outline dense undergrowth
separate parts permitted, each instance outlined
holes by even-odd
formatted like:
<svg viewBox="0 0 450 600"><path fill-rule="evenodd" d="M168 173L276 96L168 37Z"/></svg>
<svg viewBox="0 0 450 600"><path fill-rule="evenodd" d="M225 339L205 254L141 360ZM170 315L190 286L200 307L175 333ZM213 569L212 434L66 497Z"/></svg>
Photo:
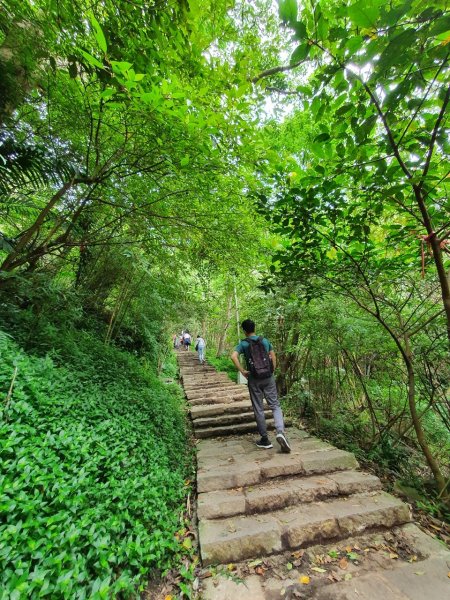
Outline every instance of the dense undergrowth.
<svg viewBox="0 0 450 600"><path fill-rule="evenodd" d="M42 331L30 340L52 351L28 353L3 331L0 336L0 387L3 400L0 410L1 469L0 502L3 518L0 524L0 596L2 600L34 597L63 598L135 598L152 571L163 570L173 564L182 550L175 533L181 528L180 515L187 489L186 482L191 464L187 442L182 398L178 386L163 384L144 360L113 346L107 346L90 332L72 330L58 331L49 327L44 335Z"/></svg>
<svg viewBox="0 0 450 600"><path fill-rule="evenodd" d="M223 355L219 357L216 356L216 351L212 348L207 355L207 361L219 371L225 372L232 381L237 382L237 371L235 367L231 361L228 353Z"/></svg>

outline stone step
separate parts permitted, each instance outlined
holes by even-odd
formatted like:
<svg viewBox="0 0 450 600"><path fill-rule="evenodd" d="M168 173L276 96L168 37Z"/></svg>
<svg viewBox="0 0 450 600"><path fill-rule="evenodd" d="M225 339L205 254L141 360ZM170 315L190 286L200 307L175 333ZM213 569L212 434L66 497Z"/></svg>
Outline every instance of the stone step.
<svg viewBox="0 0 450 600"><path fill-rule="evenodd" d="M263 555L269 555L287 550L295 550L316 543L340 539L376 528L388 528L410 521L410 512L408 506L396 498L384 492L380 492L373 494L359 494L345 498L291 507L268 514L238 516L233 518L212 520L204 519L199 522L199 529L202 561L204 565L215 564L224 564Z"/></svg>
<svg viewBox="0 0 450 600"><path fill-rule="evenodd" d="M252 406L249 399L248 394L245 394L234 392L223 396L209 396L205 398L195 398L188 401L191 406L200 406L203 404L206 406L213 404L222 404L226 405L235 404L243 405L246 404L247 408ZM238 412L236 409L234 412Z"/></svg>
<svg viewBox="0 0 450 600"><path fill-rule="evenodd" d="M223 390L236 390L237 385L231 381L228 384L228 381L218 381L217 383L203 384L205 383L199 384L191 384L183 386L186 393L195 392L211 391L212 392L216 390L218 391Z"/></svg>
<svg viewBox="0 0 450 600"><path fill-rule="evenodd" d="M254 441L257 436L243 439L233 439L219 446L215 440L206 440L197 445L198 453L197 489L199 493L229 489L245 486L253 486L275 478L293 476L309 476L358 468L359 466L353 454L336 448L315 438L309 436L304 432L295 430L287 433L292 449L290 454L281 453L277 443L272 437L273 449L267 450L256 448Z"/></svg>
<svg viewBox="0 0 450 600"><path fill-rule="evenodd" d="M180 366L180 372L182 372L185 374L197 374L201 373L218 372L212 366L196 364L197 365L188 365Z"/></svg>
<svg viewBox="0 0 450 600"><path fill-rule="evenodd" d="M220 427L230 425L236 425L244 423L253 423L253 430L256 430L256 423L254 414L252 410L251 412L246 412L216 415L214 416L194 419L193 422L194 429L196 434L202 429L212 427ZM265 411L266 422L271 419L272 413L269 409ZM249 408L247 405L247 411Z"/></svg>
<svg viewBox="0 0 450 600"><path fill-rule="evenodd" d="M263 513L274 510L279 510L285 507L328 499L332 497L372 492L381 489L381 482L376 476L360 471L348 470L350 471L339 471L326 475L307 477L292 478L281 480L277 479L258 485L228 490L222 490L198 494L198 519L219 519L237 515Z"/></svg>
<svg viewBox="0 0 450 600"><path fill-rule="evenodd" d="M223 397L215 398L217 397L202 398L198 398L193 400L187 401L191 407L204 406L210 406L222 404L227 404L231 405L235 403L238 403L242 401L242 396L231 395Z"/></svg>
<svg viewBox="0 0 450 600"><path fill-rule="evenodd" d="M183 378L183 385L187 386L191 386L208 385L219 383L231 383L237 385L236 383L232 381L226 376L221 377L216 375L215 373L210 376L203 375L196 377L191 376Z"/></svg>
<svg viewBox="0 0 450 600"><path fill-rule="evenodd" d="M251 404L249 398L237 401L205 405L191 406L190 412L192 419L215 416L215 415L230 414L238 414L242 412L248 412L251 408Z"/></svg>
<svg viewBox="0 0 450 600"><path fill-rule="evenodd" d="M223 374L224 375L219 375L216 373L209 374L205 374L191 375L183 376L183 384L207 384L217 382L229 382L234 383L227 375Z"/></svg>
<svg viewBox="0 0 450 600"><path fill-rule="evenodd" d="M231 386L226 386L222 388L211 389L193 390L187 390L186 393L188 400L202 398L226 396L230 395L230 393L240 394L241 395L245 394L249 397L248 389L243 386L238 386L236 383Z"/></svg>
<svg viewBox="0 0 450 600"><path fill-rule="evenodd" d="M233 563L232 579L228 569L219 567L212 577L203 578L200 592L202 600L293 600L297 598L317 600L442 600L448 597L450 584L448 577L450 553L443 545L422 531L411 522L389 530L369 532L343 539L336 543L312 545L307 548L297 568L286 570L286 564L294 560L290 552L260 558L264 569L264 575L256 575L254 568L248 568L247 562ZM355 547L359 561L348 560L345 569L341 569L339 562L347 553L347 549ZM300 584L300 576L310 576L308 586ZM321 561L322 557L330 558L330 552L339 556L330 561ZM398 557L393 561L391 553L400 550ZM212 572L206 568L204 572ZM392 552L386 550L392 547Z"/></svg>
<svg viewBox="0 0 450 600"><path fill-rule="evenodd" d="M232 424L231 425L211 426L205 429L195 430L195 437L199 439L213 438L233 435L241 433L246 433L251 432L255 433L255 438L257 434L256 429L256 424L253 416L253 422ZM272 431L274 428L273 419L266 419L267 430Z"/></svg>

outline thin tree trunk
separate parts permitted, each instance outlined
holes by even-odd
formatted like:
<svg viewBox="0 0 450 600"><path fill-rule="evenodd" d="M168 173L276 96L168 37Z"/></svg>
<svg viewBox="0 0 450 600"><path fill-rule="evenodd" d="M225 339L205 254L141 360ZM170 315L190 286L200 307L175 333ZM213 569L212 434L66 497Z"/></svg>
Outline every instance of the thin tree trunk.
<svg viewBox="0 0 450 600"><path fill-rule="evenodd" d="M232 302L233 298L230 294L227 301L227 306L226 319L224 325L220 334L217 351L216 356L218 358L224 353L225 347L225 342L228 328L230 323L232 307Z"/></svg>
<svg viewBox="0 0 450 600"><path fill-rule="evenodd" d="M73 185L74 179L64 184L52 197L45 207L38 216L34 223L20 238L15 247L6 258L1 266L1 270L9 271L17 266L27 261L23 259L18 260L19 257L33 237L39 230L49 213L58 202Z"/></svg>
<svg viewBox="0 0 450 600"><path fill-rule="evenodd" d="M418 414L415 399L415 375L412 362L410 343L408 335L404 334L405 347L404 356L408 377L408 402L412 420L417 439L420 446L437 484L440 494L445 495L446 483L438 464L431 452L425 437L420 418Z"/></svg>

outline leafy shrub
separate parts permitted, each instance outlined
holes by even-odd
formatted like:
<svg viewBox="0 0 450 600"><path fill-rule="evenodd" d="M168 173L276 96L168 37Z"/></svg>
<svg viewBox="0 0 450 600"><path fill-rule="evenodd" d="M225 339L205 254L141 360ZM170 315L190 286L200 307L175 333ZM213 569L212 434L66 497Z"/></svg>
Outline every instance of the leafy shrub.
<svg viewBox="0 0 450 600"><path fill-rule="evenodd" d="M5 335L0 335L0 391L5 400L0 407L0 510L5 517L0 525L0 594L1 600L36 597L84 599L135 597L150 570L167 568L180 550L175 534L180 527L180 511L186 491L185 481L189 462L181 395L177 386L163 384L130 355L103 344L85 332L71 333L60 341L59 347L44 357L29 356ZM16 368L17 374L11 398L7 395Z"/></svg>
<svg viewBox="0 0 450 600"><path fill-rule="evenodd" d="M237 382L237 371L228 354L217 357L215 351L211 348L207 354L207 362L214 366L218 371L225 372L229 377L232 381Z"/></svg>

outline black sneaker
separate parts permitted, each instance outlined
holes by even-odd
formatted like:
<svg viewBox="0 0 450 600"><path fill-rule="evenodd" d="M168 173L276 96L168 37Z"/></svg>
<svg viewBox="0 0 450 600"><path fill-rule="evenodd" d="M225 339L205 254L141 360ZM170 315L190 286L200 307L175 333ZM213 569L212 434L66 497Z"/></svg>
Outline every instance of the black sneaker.
<svg viewBox="0 0 450 600"><path fill-rule="evenodd" d="M267 436L265 437L261 437L261 439L260 440L256 442L256 446L260 448L269 449L273 448L273 446Z"/></svg>
<svg viewBox="0 0 450 600"><path fill-rule="evenodd" d="M284 432L278 432L276 435L276 439L279 444L283 453L289 453L291 452L291 448Z"/></svg>

